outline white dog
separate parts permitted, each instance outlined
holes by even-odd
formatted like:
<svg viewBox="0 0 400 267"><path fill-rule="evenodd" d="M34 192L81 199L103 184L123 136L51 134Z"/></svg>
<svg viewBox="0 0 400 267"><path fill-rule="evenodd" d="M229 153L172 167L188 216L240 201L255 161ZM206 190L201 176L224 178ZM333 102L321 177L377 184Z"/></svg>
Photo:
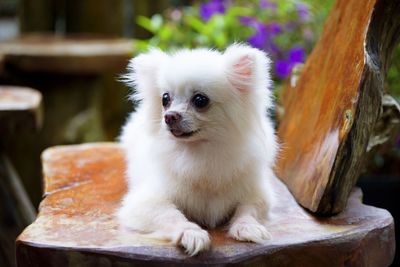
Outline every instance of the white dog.
<svg viewBox="0 0 400 267"><path fill-rule="evenodd" d="M269 59L262 51L244 45L233 44L223 53L204 49L182 50L168 55L156 49L136 57L130 63L127 78L136 88L135 100L140 100L140 105L124 126L121 141L127 156L127 175L129 179L129 188L118 214L121 223L129 228L159 239L167 240L184 248L189 255L194 255L210 247L210 237L204 227L209 229L229 221L228 235L238 240L260 242L270 239L270 235L264 225L272 200L269 183L274 177L273 169L277 145L272 123L268 117L267 111L272 105L270 89Z"/></svg>

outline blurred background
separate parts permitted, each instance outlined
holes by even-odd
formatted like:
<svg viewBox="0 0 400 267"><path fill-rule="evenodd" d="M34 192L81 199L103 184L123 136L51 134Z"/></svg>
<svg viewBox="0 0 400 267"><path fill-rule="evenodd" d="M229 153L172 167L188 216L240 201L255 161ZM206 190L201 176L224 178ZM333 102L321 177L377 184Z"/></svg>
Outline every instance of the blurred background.
<svg viewBox="0 0 400 267"><path fill-rule="evenodd" d="M334 0L214 0L206 1L184 0L159 0L155 1L119 0L0 0L0 85L25 86L33 88L41 92L44 101L41 106L42 120L38 130L17 129L6 135L0 135L0 152L5 155L20 179L33 207L37 207L42 197L42 186L40 154L45 148L56 145L101 141L115 141L128 112L134 110L134 104L128 101L129 89L117 80L123 74L129 58L154 46L169 50L185 47L211 47L222 50L232 42L246 42L269 53L274 62L272 73L275 81L274 92L277 99L294 67L304 62L318 39L325 20L333 4ZM384 137L386 143L369 151L367 165L359 182L364 192L364 201L369 204L388 209L398 221L400 210L396 205L396 195L400 193L400 140L399 121L395 122L391 134ZM26 223L13 220L14 204L5 198L6 192L0 192L0 266L13 266L13 241ZM386 86L387 90L396 100L400 101L400 48L397 48L388 74ZM274 116L279 125L279 106Z"/></svg>

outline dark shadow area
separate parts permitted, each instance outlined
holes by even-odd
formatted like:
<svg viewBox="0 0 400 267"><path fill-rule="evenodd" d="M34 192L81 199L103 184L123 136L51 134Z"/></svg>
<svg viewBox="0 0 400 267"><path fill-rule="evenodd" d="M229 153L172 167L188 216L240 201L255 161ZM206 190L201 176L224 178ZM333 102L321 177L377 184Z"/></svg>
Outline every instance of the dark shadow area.
<svg viewBox="0 0 400 267"><path fill-rule="evenodd" d="M388 210L392 215L394 219L395 225L396 242L398 245L400 241L400 237L398 229L396 229L400 223L400 209L399 205L400 185L400 177L388 176L362 176L358 182L358 186L362 188L363 194L363 203ZM391 266L395 267L400 266L399 249L397 245L395 258Z"/></svg>

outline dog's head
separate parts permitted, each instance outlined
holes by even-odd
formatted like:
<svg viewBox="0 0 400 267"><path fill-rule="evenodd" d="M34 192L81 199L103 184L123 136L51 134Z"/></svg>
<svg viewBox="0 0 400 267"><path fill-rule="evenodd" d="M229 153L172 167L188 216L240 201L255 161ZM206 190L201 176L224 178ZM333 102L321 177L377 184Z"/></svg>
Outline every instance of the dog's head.
<svg viewBox="0 0 400 267"><path fill-rule="evenodd" d="M129 65L131 72L126 76L136 88L135 99L142 101L142 107L147 113L146 117L155 132L165 134L176 141L224 140L245 135L249 127L261 116L265 116L266 110L271 105L270 96L269 59L262 51L244 45L233 44L224 53L203 49L183 50L170 54L154 49L133 59Z"/></svg>

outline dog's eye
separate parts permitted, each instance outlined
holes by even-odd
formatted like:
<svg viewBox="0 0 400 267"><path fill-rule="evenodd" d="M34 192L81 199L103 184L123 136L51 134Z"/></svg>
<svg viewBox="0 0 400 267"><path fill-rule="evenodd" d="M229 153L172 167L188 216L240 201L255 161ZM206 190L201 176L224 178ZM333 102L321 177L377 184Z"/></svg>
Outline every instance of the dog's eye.
<svg viewBox="0 0 400 267"><path fill-rule="evenodd" d="M170 97L169 93L164 93L162 97L162 103L163 107L167 107L170 103L171 100Z"/></svg>
<svg viewBox="0 0 400 267"><path fill-rule="evenodd" d="M207 107L210 101L208 97L202 94L197 94L193 96L192 101L193 105L198 109L203 109Z"/></svg>

